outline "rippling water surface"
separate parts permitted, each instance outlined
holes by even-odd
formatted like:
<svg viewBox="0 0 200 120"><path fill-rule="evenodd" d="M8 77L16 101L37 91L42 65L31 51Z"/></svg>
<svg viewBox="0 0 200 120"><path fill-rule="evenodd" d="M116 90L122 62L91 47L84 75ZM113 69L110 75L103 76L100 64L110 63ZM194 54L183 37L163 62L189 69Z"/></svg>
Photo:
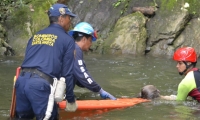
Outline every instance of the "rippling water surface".
<svg viewBox="0 0 200 120"><path fill-rule="evenodd" d="M145 56L131 56L133 55L125 56L99 55L88 54L84 56L87 67L91 74L94 79L101 85L103 89L109 92L118 98L122 96L134 97L138 94L140 90L144 85L151 84L155 85L160 91L164 95L176 94L177 87L182 78L177 72L176 66L175 62L168 58L160 58ZM61 115L60 119L64 120L68 119L77 120L170 120L168 119L177 120L196 120L200 118L200 106L194 102L190 101L177 103L179 102L170 101L157 100L148 102L135 105L135 106L124 109L119 109L113 110L97 115L95 111L91 111L92 115L84 117L76 116L70 116L70 114L60 110ZM4 120L8 119L10 106L12 89L13 85L13 77L14 77L16 68L21 64L23 58L19 57L0 57L0 116L0 120ZM86 89L76 87L74 91L78 99L100 99L99 95L93 93Z"/></svg>

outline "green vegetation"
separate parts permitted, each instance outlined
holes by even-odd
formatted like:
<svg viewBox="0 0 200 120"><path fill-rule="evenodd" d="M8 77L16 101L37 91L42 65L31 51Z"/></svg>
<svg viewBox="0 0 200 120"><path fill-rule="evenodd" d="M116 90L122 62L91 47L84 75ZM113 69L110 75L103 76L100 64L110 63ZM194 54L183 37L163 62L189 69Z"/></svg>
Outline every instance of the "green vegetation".
<svg viewBox="0 0 200 120"><path fill-rule="evenodd" d="M118 7L121 3L127 1L125 0L119 0L115 3L113 3L114 8Z"/></svg>
<svg viewBox="0 0 200 120"><path fill-rule="evenodd" d="M9 16L9 19L7 19L7 23L9 24L9 28L15 27L21 29L23 28L24 30L27 26L25 25L28 21L30 24L31 31L34 35L34 33L42 28L46 27L49 23L49 21L46 13L51 5L56 1L54 0L44 0L46 1L38 0L18 0L18 2L14 3L10 0L12 2L8 3L8 6L14 4L10 9L11 9L9 13L6 13L6 16ZM3 14L5 14L4 12Z"/></svg>
<svg viewBox="0 0 200 120"><path fill-rule="evenodd" d="M185 2L186 2L190 5L188 9L189 12L196 15L196 14L200 14L200 9L199 8L200 4L199 0L185 0Z"/></svg>
<svg viewBox="0 0 200 120"><path fill-rule="evenodd" d="M3 18L1 17L5 14L9 14L14 11L14 8L20 8L26 4L30 3L32 1L30 0L1 0L0 3L0 17Z"/></svg>
<svg viewBox="0 0 200 120"><path fill-rule="evenodd" d="M175 8L173 7L176 7L178 2L176 1L178 0L162 0L161 5L161 9L164 10L171 10Z"/></svg>
<svg viewBox="0 0 200 120"><path fill-rule="evenodd" d="M179 0L162 0L161 5L161 10L163 10L167 12L168 12L176 8L181 9L181 8L184 9L188 10L189 13L195 15L200 14L200 10L199 8L200 4L199 0L181 0L183 1ZM184 7L184 6L187 2L189 5L188 7Z"/></svg>
<svg viewBox="0 0 200 120"><path fill-rule="evenodd" d="M118 1L112 4L114 8L116 8L120 6L120 5L124 5L121 10L120 13L121 14L122 14L127 11L127 9L129 5L130 0L118 0Z"/></svg>

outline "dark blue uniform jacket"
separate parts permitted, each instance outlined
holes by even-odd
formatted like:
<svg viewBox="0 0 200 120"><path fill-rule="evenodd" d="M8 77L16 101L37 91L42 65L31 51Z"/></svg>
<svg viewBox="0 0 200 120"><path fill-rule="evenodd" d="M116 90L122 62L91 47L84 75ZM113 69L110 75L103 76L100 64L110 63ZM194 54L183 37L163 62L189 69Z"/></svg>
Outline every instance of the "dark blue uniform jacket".
<svg viewBox="0 0 200 120"><path fill-rule="evenodd" d="M75 44L74 39L68 35L65 31L60 25L56 24L51 24L50 26L40 31L35 35L28 41L28 44L26 49L25 58L21 66L23 68L36 68L40 71L52 77L55 77L59 79L61 77L65 77L66 79L66 92L66 99L70 102L74 102L74 98L73 87L74 87L73 72L74 54Z"/></svg>
<svg viewBox="0 0 200 120"><path fill-rule="evenodd" d="M80 87L84 87L94 92L99 92L101 88L94 80L89 73L84 62L83 57L83 53L80 47L76 44L75 45L75 55L74 70L74 78L77 86L78 85Z"/></svg>

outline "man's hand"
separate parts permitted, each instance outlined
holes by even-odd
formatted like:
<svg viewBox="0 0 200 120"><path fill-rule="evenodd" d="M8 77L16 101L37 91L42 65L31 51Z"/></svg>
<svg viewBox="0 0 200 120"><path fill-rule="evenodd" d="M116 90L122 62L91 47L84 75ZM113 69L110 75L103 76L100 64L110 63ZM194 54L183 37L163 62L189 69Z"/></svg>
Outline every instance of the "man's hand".
<svg viewBox="0 0 200 120"><path fill-rule="evenodd" d="M99 92L100 95L103 99L107 99L108 98L112 100L116 100L116 98L112 95L109 93L105 91L101 88Z"/></svg>
<svg viewBox="0 0 200 120"><path fill-rule="evenodd" d="M66 101L66 106L65 111L70 112L75 112L77 110L78 106L76 102L76 101L72 103L68 103L67 99Z"/></svg>

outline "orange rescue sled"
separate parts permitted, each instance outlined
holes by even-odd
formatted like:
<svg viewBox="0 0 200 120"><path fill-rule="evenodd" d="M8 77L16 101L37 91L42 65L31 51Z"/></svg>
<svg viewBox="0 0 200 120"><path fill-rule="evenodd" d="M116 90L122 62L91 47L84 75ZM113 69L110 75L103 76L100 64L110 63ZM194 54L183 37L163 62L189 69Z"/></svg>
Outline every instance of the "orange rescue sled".
<svg viewBox="0 0 200 120"><path fill-rule="evenodd" d="M77 110L96 110L105 109L109 109L124 108L134 106L135 104L139 104L140 103L150 101L145 99L139 98L120 98L116 100L77 100L78 107ZM65 109L66 105L66 101L63 101L58 103L60 109Z"/></svg>
<svg viewBox="0 0 200 120"><path fill-rule="evenodd" d="M21 67L18 67L16 71L16 75L14 77L13 87L12 96L11 104L10 109L10 116L12 119L15 115L16 103L16 96L15 83L20 73L20 71Z"/></svg>
<svg viewBox="0 0 200 120"><path fill-rule="evenodd" d="M138 98L120 98L116 100L77 100L78 107L76 111L74 112L69 112L69 113L63 110L64 108L65 110L66 102L66 101L59 102L58 104L60 109L61 109L60 113L60 117L59 120L63 120L76 118L81 119L85 119L85 117L91 117L95 115L99 115L115 109L121 109L125 108L130 107L143 102L147 102L151 100L149 100Z"/></svg>

